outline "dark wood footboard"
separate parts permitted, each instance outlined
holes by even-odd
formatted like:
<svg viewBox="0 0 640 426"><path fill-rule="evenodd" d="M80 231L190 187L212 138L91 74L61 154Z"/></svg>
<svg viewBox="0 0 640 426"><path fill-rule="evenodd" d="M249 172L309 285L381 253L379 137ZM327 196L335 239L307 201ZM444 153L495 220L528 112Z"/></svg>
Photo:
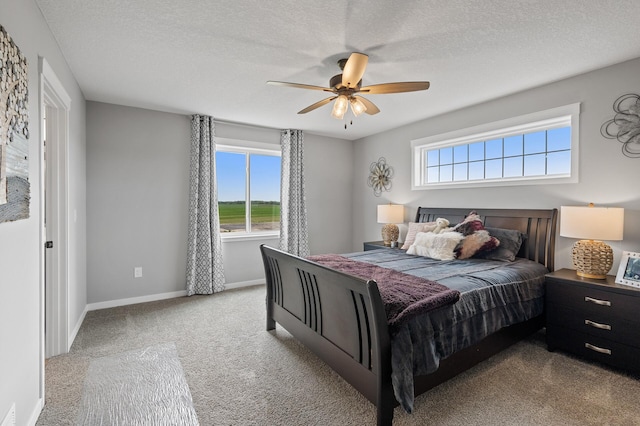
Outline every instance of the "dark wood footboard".
<svg viewBox="0 0 640 426"><path fill-rule="evenodd" d="M391 425L395 403L391 381L391 357L390 340L385 310L375 281L367 281L345 274L267 246L262 245L261 250L265 267L267 290L266 302L267 312L266 329L271 330L278 323L325 362L377 407L378 425Z"/></svg>
<svg viewBox="0 0 640 426"><path fill-rule="evenodd" d="M266 302L266 330L273 330L277 322L325 362L377 407L377 425L391 425L396 402L391 381L391 341L384 307L376 282L364 280L267 246L262 245L261 250L265 269L267 289ZM545 210L488 210L478 211L487 226L515 229L527 234L527 238L518 255L543 264L548 270L553 271L557 209ZM522 323L504 328L473 345L440 361L440 369L430 375L414 377L414 394L418 395L462 372L529 335L543 326L543 315ZM433 209L419 208L416 221L422 222L433 220L437 217L447 217L451 220L463 219L469 209Z"/></svg>

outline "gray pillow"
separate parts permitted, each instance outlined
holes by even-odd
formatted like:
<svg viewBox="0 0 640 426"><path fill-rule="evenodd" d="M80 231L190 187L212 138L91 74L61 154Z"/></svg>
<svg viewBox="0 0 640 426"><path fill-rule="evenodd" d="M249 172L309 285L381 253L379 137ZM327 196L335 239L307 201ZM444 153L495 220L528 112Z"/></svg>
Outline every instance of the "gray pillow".
<svg viewBox="0 0 640 426"><path fill-rule="evenodd" d="M508 229L486 227L486 229L492 237L493 236L499 240L500 244L496 249L489 251L478 253L473 257L485 259L503 261L514 261L519 251L522 244L528 236L520 231Z"/></svg>

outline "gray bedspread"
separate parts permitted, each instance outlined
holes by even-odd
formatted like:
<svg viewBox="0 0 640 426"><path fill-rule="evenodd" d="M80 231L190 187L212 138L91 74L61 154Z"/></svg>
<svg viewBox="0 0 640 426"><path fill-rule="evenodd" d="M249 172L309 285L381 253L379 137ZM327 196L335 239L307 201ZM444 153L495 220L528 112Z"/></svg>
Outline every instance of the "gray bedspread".
<svg viewBox="0 0 640 426"><path fill-rule="evenodd" d="M505 262L476 259L442 261L407 254L398 250L381 249L341 255L351 259L401 271L416 276L436 281L452 289L460 291L461 295L458 302L412 319L395 332L392 338L392 381L396 398L407 412L412 412L414 399L413 376L433 373L439 366L440 360L477 342L504 327L527 320L543 313L544 276L548 271L543 265L526 259L517 259L513 262Z"/></svg>
<svg viewBox="0 0 640 426"><path fill-rule="evenodd" d="M338 255L333 254L311 255L308 259L340 271L368 280L375 280L383 302L391 335L414 317L430 312L444 306L453 304L459 300L460 292L449 288L434 281L408 274L392 269L378 266L368 262L361 262Z"/></svg>

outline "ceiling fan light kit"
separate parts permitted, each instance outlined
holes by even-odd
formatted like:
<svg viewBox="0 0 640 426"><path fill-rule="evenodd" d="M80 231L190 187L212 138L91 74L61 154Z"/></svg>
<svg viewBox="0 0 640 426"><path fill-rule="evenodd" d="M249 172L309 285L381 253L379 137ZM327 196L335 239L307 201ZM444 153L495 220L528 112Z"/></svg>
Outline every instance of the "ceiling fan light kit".
<svg viewBox="0 0 640 426"><path fill-rule="evenodd" d="M334 118L342 120L350 105L353 113L356 117L364 112L370 115L376 114L381 111L372 101L360 96L356 96L357 93L380 94L398 93L427 90L431 84L427 81L386 83L362 87L362 80L368 61L368 55L361 53L353 52L348 59L341 59L337 62L343 73L332 77L329 83L330 87L325 87L276 81L268 81L267 84L322 91L333 93L332 97L326 98L311 105L298 112L298 114L305 114L329 103L335 100L331 114Z"/></svg>
<svg viewBox="0 0 640 426"><path fill-rule="evenodd" d="M343 118L347 110L349 103L347 97L344 95L339 95L335 101L331 114L333 118L339 119Z"/></svg>
<svg viewBox="0 0 640 426"><path fill-rule="evenodd" d="M363 102L356 97L352 97L350 100L351 106L352 111L356 117L360 115L361 113L366 112L367 109Z"/></svg>

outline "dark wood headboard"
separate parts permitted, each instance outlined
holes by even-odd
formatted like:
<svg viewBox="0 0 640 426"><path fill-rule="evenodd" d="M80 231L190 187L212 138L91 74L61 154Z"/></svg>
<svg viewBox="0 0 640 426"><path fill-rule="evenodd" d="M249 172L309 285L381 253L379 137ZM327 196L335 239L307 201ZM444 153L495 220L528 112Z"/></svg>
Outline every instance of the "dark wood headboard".
<svg viewBox="0 0 640 426"><path fill-rule="evenodd" d="M527 239L523 244L517 256L527 258L542 264L550 271L554 271L555 240L558 210L554 209L543 210L533 209L475 209L453 208L435 208L419 207L416 216L415 222L427 222L434 221L439 217L448 219L452 225L461 222L473 210L483 219L485 227L503 228L517 230L527 235Z"/></svg>

